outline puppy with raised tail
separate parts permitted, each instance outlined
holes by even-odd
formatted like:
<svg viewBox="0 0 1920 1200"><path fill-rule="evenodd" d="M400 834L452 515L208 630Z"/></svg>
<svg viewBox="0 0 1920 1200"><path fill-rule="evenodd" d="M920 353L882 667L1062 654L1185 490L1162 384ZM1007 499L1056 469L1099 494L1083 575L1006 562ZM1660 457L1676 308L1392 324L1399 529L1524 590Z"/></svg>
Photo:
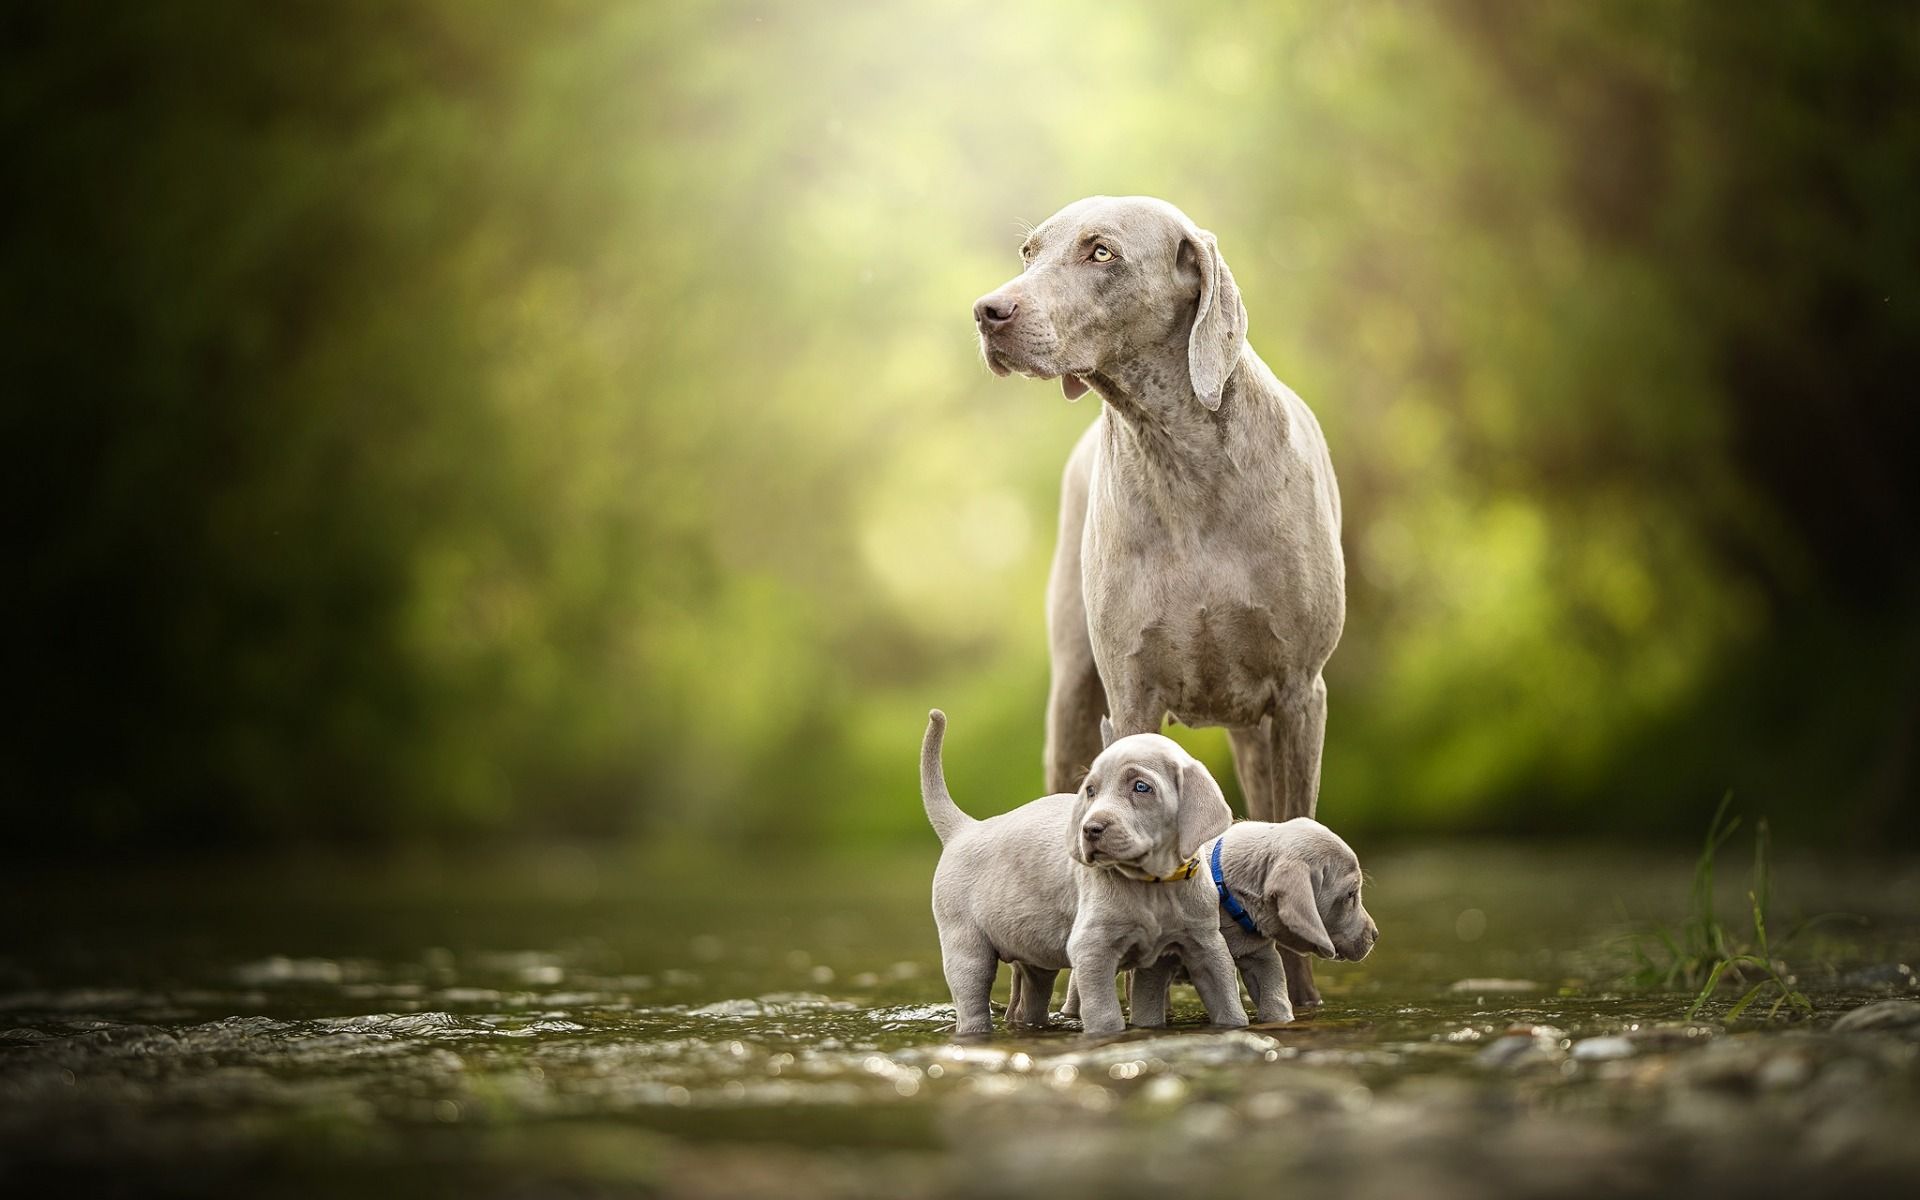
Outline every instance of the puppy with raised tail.
<svg viewBox="0 0 1920 1200"><path fill-rule="evenodd" d="M921 783L926 815L945 847L933 879L933 908L960 1036L991 1032L990 994L1000 961L1012 963L1018 986L1007 1017L1012 1024L1043 1025L1057 972L1070 966L1076 978L1107 981L1081 995L1082 1028L1089 1034L1119 1033L1126 1023L1111 981L1123 969L1152 966L1170 957L1186 967L1214 1024L1240 1026L1247 1024L1212 885L1195 853L1229 826L1232 814L1209 771L1171 740L1153 733L1112 740L1095 759L1081 792L1044 797L1002 815L976 821L957 808L946 787L941 756L946 717L933 709L921 750Z"/></svg>

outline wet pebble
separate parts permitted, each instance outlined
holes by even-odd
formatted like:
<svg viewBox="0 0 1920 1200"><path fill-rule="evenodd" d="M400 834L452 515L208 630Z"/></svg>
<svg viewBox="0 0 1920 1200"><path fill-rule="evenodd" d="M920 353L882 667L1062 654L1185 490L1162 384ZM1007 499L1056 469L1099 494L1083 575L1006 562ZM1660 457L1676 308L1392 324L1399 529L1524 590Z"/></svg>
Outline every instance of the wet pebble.
<svg viewBox="0 0 1920 1200"><path fill-rule="evenodd" d="M1560 1031L1543 1026L1514 1026L1502 1036L1488 1043L1474 1058L1480 1066L1507 1069L1521 1069L1559 1060L1562 1052Z"/></svg>
<svg viewBox="0 0 1920 1200"><path fill-rule="evenodd" d="M1456 993L1485 994L1494 993L1512 993L1535 992L1541 990L1542 985L1535 981L1523 979L1483 978L1470 978L1457 981L1450 986L1449 991Z"/></svg>
<svg viewBox="0 0 1920 1200"><path fill-rule="evenodd" d="M341 964L332 960L312 958L298 959L276 955L265 959L240 965L232 970L235 980L248 985L281 984L331 985L340 983L346 975Z"/></svg>
<svg viewBox="0 0 1920 1200"><path fill-rule="evenodd" d="M1920 1039L1920 1001L1902 1000L1885 1000L1865 1005L1841 1016L1832 1027L1835 1033L1854 1033L1863 1032L1892 1033L1909 1038Z"/></svg>
<svg viewBox="0 0 1920 1200"><path fill-rule="evenodd" d="M1574 1059L1584 1061L1603 1061L1630 1057L1636 1053L1636 1045L1631 1039L1618 1035L1593 1037L1579 1041L1571 1048L1571 1055Z"/></svg>
<svg viewBox="0 0 1920 1200"><path fill-rule="evenodd" d="M1755 1074L1755 1080L1763 1088L1775 1091L1796 1089L1807 1083L1814 1075L1814 1064L1808 1055L1796 1053L1779 1053L1771 1056L1762 1062Z"/></svg>
<svg viewBox="0 0 1920 1200"><path fill-rule="evenodd" d="M1920 976L1910 964L1896 962L1875 965L1849 971L1839 976L1837 982L1842 987L1852 989L1867 989L1897 991L1920 990Z"/></svg>

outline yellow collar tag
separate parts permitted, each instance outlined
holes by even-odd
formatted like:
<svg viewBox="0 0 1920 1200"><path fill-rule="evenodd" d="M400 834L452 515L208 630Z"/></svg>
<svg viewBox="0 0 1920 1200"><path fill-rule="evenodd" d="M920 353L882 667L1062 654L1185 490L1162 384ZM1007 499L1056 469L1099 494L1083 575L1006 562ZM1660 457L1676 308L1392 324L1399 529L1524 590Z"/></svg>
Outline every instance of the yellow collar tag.
<svg viewBox="0 0 1920 1200"><path fill-rule="evenodd" d="M1165 876L1141 875L1135 877L1144 882L1157 883L1183 881L1191 878L1197 873L1199 861L1197 855L1186 861L1172 872Z"/></svg>

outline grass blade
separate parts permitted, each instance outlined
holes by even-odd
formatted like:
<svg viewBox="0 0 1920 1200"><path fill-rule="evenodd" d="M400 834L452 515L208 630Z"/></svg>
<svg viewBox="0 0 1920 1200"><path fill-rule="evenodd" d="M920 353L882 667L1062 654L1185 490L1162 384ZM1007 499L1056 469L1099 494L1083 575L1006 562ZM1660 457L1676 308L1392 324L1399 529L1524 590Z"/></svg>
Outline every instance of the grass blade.
<svg viewBox="0 0 1920 1200"><path fill-rule="evenodd" d="M1747 1008L1772 981L1764 979L1751 987L1729 1010L1723 1018L1724 1023L1730 1025L1736 1022ZM1771 1010L1768 1019L1772 1019L1773 1014Z"/></svg>

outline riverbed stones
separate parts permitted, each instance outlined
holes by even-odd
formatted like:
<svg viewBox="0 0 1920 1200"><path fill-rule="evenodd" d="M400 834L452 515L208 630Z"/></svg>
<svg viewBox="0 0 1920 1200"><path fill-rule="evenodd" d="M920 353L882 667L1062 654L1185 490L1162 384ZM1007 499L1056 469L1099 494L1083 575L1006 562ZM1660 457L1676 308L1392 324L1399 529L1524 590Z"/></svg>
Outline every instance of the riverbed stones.
<svg viewBox="0 0 1920 1200"><path fill-rule="evenodd" d="M1920 1001L1908 1000L1885 1000L1868 1004L1842 1015L1831 1027L1835 1033L1889 1033L1915 1040L1920 1040Z"/></svg>

